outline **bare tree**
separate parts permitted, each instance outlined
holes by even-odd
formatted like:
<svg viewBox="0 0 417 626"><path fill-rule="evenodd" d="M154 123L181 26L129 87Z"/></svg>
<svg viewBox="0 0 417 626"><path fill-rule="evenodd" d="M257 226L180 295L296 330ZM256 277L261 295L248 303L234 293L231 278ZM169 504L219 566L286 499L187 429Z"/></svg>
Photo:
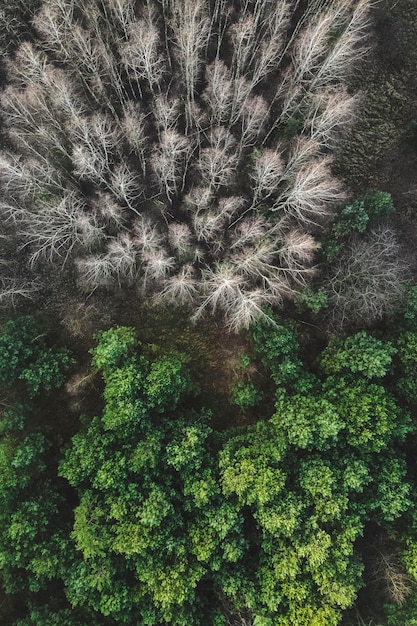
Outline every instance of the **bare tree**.
<svg viewBox="0 0 417 626"><path fill-rule="evenodd" d="M226 263L220 263L211 268L207 268L203 274L203 287L206 295L205 298L194 314L195 320L207 310L212 313L221 312L227 316L228 311L233 308L234 304L239 298L245 287L245 281L243 277L237 273L235 268L230 264Z"/></svg>
<svg viewBox="0 0 417 626"><path fill-rule="evenodd" d="M273 211L282 210L293 217L302 224L321 226L326 219L331 215L335 204L341 203L346 197L341 182L332 175L330 169L331 158L327 157L309 162L297 172L292 180L287 182L287 188L282 197L277 200L272 207Z"/></svg>
<svg viewBox="0 0 417 626"><path fill-rule="evenodd" d="M111 264L112 270L118 277L123 279L127 278L133 280L136 273L136 266L138 255L138 250L136 244L136 240L131 238L126 232L109 241L107 248L107 256Z"/></svg>
<svg viewBox="0 0 417 626"><path fill-rule="evenodd" d="M244 148L255 145L257 139L264 129L268 116L268 104L262 96L253 96L246 99L245 103L242 109L241 120L241 129L239 143L239 154L243 151Z"/></svg>
<svg viewBox="0 0 417 626"><path fill-rule="evenodd" d="M210 147L202 149L199 155L198 163L198 167L201 174L203 184L211 190L217 191L221 187L230 186L237 165L236 142L233 136L223 127L219 127L211 131L209 139Z"/></svg>
<svg viewBox="0 0 417 626"><path fill-rule="evenodd" d="M168 240L171 247L180 260L190 255L192 248L192 233L190 229L186 224L174 222L168 225Z"/></svg>
<svg viewBox="0 0 417 626"><path fill-rule="evenodd" d="M110 176L109 187L115 195L117 199L125 203L128 208L135 214L139 214L136 204L138 199L143 194L143 187L139 179L138 174L131 169L127 164L123 163L116 166Z"/></svg>
<svg viewBox="0 0 417 626"><path fill-rule="evenodd" d="M335 41L333 45L323 61L316 69L314 78L309 82L309 88L312 93L332 85L336 82L342 82L357 60L366 53L367 48L364 44L368 35L369 17L369 4L368 0L359 0L356 5L341 34Z"/></svg>
<svg viewBox="0 0 417 626"><path fill-rule="evenodd" d="M189 154L191 147L188 138L173 130L167 130L162 133L160 143L156 148L152 156L151 162L153 170L160 192L165 194L170 202L179 192L183 188L184 182L186 160Z"/></svg>
<svg viewBox="0 0 417 626"><path fill-rule="evenodd" d="M133 226L133 232L135 236L135 243L142 254L146 255L151 254L160 250L164 242L164 238L157 225L148 218L143 216L136 219Z"/></svg>
<svg viewBox="0 0 417 626"><path fill-rule="evenodd" d="M176 262L174 258L167 255L164 249L156 249L145 252L142 255L144 262L143 284L145 289L163 285L168 276L172 273L176 266Z"/></svg>
<svg viewBox="0 0 417 626"><path fill-rule="evenodd" d="M178 98L169 99L165 94L159 94L154 101L154 108L153 112L155 117L158 129L163 131L167 131L175 128L180 117L181 103Z"/></svg>
<svg viewBox="0 0 417 626"><path fill-rule="evenodd" d="M337 147L344 128L352 122L359 97L349 95L343 83L353 62L364 53L369 0L312 0L297 9L289 1L243 0L233 3L222 0L147 0L141 3L130 0L45 0L33 21L35 40L21 44L8 66L10 84L0 96L7 137L13 149L0 155L0 179L5 195L2 212L6 226L22 239L32 264L41 258L63 262L74 255L82 284L89 287L127 281L139 283L144 294L197 307L197 314L222 312L231 329L237 329L262 315L262 304L280 306L313 276L314 232L327 223L336 206L346 198L341 183L332 175L330 151ZM297 136L290 139L281 131L291 117L304 120Z"/></svg>
<svg viewBox="0 0 417 626"><path fill-rule="evenodd" d="M94 212L85 213L80 211L76 219L77 230L80 243L85 248L89 250L92 249L102 242L105 237L104 226L100 224L96 213Z"/></svg>
<svg viewBox="0 0 417 626"><path fill-rule="evenodd" d="M45 196L51 193L63 192L66 189L65 184L59 172L51 165L47 162L40 162L34 159L24 159L12 154L4 153L0 155L0 177L5 195L17 203L26 202L34 199L35 195Z"/></svg>
<svg viewBox="0 0 417 626"><path fill-rule="evenodd" d="M42 84L46 89L48 94L50 106L55 112L58 119L62 118L68 126L72 123L77 124L77 120L87 112L87 104L76 82L71 80L68 74L64 71L48 64L43 74L42 80Z"/></svg>
<svg viewBox="0 0 417 626"><path fill-rule="evenodd" d="M358 95L350 96L343 88L336 91L324 92L312 97L308 105L308 110L303 131L310 136L313 141L317 141L322 146L328 148L334 148L337 144L342 131L350 126L354 118L359 99Z"/></svg>
<svg viewBox="0 0 417 626"><path fill-rule="evenodd" d="M70 61L70 51L67 45L67 38L70 31L73 26L73 3L68 3L63 0L50 0L43 3L40 10L32 20L33 25L42 38L45 49L57 56L60 61Z"/></svg>
<svg viewBox="0 0 417 626"><path fill-rule="evenodd" d="M113 283L114 277L114 270L110 258L103 256L92 256L84 258L79 258L75 261L78 273L79 286L90 289L94 289L98 286L107 286Z"/></svg>
<svg viewBox="0 0 417 626"><path fill-rule="evenodd" d="M273 71L274 71L280 62L285 43L285 32L288 26L290 15L290 5L285 2L273 3L270 13L264 11L262 17L263 26L266 32L259 43L259 49L256 53L253 72L252 83L255 86Z"/></svg>
<svg viewBox="0 0 417 626"><path fill-rule="evenodd" d="M128 30L135 18L135 4L133 0L104 0L104 6L110 11L111 15L116 21L121 28L125 38L127 38ZM108 18L110 23L115 20Z"/></svg>
<svg viewBox="0 0 417 626"><path fill-rule="evenodd" d="M78 218L84 207L81 199L74 193L67 193L64 197L39 203L35 211L24 214L23 221L22 235L26 238L27 244L34 250L31 255L30 261L33 266L40 257L52 262L56 257L62 259L62 264L65 264L73 248L77 243L81 243Z"/></svg>
<svg viewBox="0 0 417 626"><path fill-rule="evenodd" d="M185 265L180 268L179 272L167 278L162 289L156 296L157 300L167 301L177 305L191 305L196 303L199 293L200 282L196 277L196 273L194 269L191 265Z"/></svg>
<svg viewBox="0 0 417 626"><path fill-rule="evenodd" d="M217 205L213 205L212 208L206 211L199 211L194 214L193 219L193 225L198 240L211 243L212 251L216 252L224 247L224 235L229 224L240 212L245 203L244 198L237 196L222 198L218 201Z"/></svg>
<svg viewBox="0 0 417 626"><path fill-rule="evenodd" d="M233 53L231 66L232 70L232 74L235 79L247 75L250 63L254 54L257 42L257 34L256 21L251 13L243 16L229 28L229 33L233 47Z"/></svg>
<svg viewBox="0 0 417 626"><path fill-rule="evenodd" d="M324 284L330 307L330 313L335 324L339 326L352 325L368 325L393 311L404 294L404 282L407 266L401 258L398 244L394 232L386 225L373 230L365 238L354 238L346 247L344 251L333 267Z"/></svg>
<svg viewBox="0 0 417 626"><path fill-rule="evenodd" d="M146 164L147 160L146 156L147 152L149 139L146 132L145 121L146 116L138 102L128 101L123 108L123 115L121 119L121 128L128 143L139 159L143 176L146 176Z"/></svg>
<svg viewBox="0 0 417 626"><path fill-rule="evenodd" d="M202 53L207 43L210 30L210 22L206 8L206 3L201 0L172 0L172 19L171 24L178 56L177 56L185 86L187 104L189 105L193 102L200 70L202 63Z"/></svg>
<svg viewBox="0 0 417 626"><path fill-rule="evenodd" d="M253 182L252 190L253 198L251 207L255 207L260 201L265 201L278 191L278 187L282 180L284 171L284 163L281 156L276 150L266 149L259 152L256 156L251 173L251 178Z"/></svg>
<svg viewBox="0 0 417 626"><path fill-rule="evenodd" d="M270 226L264 218L257 215L253 215L240 220L236 224L233 229L229 230L228 234L231 240L231 244L230 246L231 250L254 244L263 238L269 230Z"/></svg>
<svg viewBox="0 0 417 626"><path fill-rule="evenodd" d="M207 86L203 94L203 100L207 103L209 110L209 114L211 126L215 127L227 122L231 114L233 99L233 92L234 88L230 72L225 63L221 59L216 59L213 63L206 68L206 76Z"/></svg>
<svg viewBox="0 0 417 626"><path fill-rule="evenodd" d="M113 227L120 231L126 228L127 219L126 210L121 205L117 203L113 195L105 192L98 191L95 196L91 201L91 205L95 213L100 216L103 223L108 225L110 229Z"/></svg>
<svg viewBox="0 0 417 626"><path fill-rule="evenodd" d="M34 44L25 40L16 50L14 58L7 65L9 76L13 83L21 89L31 84L41 82L44 76L44 73L47 67L47 57L44 52L35 48Z"/></svg>
<svg viewBox="0 0 417 626"><path fill-rule="evenodd" d="M279 251L279 254L282 267L287 268L290 273L301 272L304 274L311 274L315 271L310 268L314 258L315 253L320 246L310 234L294 228L286 232L283 238L283 243Z"/></svg>
<svg viewBox="0 0 417 626"><path fill-rule="evenodd" d="M115 155L117 155L118 145L121 139L117 128L112 120L104 114L98 113L88 118L80 117L73 121L69 128L69 133L73 143L72 159L75 169L75 173L82 179L94 180L97 184L105 184L110 174Z"/></svg>
<svg viewBox="0 0 417 626"><path fill-rule="evenodd" d="M125 66L131 77L139 83L144 80L153 93L155 89L159 90L161 82L166 72L166 66L164 58L159 49L159 42L160 38L158 28L148 21L140 20L129 25L128 30L128 40L121 49L122 58Z"/></svg>

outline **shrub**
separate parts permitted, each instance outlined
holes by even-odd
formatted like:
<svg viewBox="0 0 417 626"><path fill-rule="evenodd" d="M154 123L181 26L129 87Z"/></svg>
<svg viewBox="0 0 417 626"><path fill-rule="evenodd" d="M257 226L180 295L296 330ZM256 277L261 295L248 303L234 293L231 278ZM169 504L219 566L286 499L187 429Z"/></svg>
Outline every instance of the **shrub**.
<svg viewBox="0 0 417 626"><path fill-rule="evenodd" d="M378 191L376 192L369 192L362 197L357 199L352 203L344 207L337 218L332 230L332 235L337 239L344 237L349 237L354 233L364 233L367 228L375 226L378 222L386 220L391 216L394 211L391 195L385 192Z"/></svg>
<svg viewBox="0 0 417 626"><path fill-rule="evenodd" d="M254 407L260 402L262 398L262 394L258 388L252 383L239 382L233 387L232 392L232 402L244 411L250 407Z"/></svg>
<svg viewBox="0 0 417 626"><path fill-rule="evenodd" d="M66 374L74 362L66 348L48 348L43 335L40 332L33 317L29 316L23 316L6 322L0 335L0 381L7 385L11 385L19 380L25 381L28 390L31 395L36 395L40 390L49 391L62 385Z"/></svg>

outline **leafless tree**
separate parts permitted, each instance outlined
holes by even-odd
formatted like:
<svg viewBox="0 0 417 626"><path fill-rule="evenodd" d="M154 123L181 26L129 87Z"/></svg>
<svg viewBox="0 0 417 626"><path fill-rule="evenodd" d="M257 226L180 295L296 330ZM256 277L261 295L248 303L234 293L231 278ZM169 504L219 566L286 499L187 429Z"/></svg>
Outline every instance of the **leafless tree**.
<svg viewBox="0 0 417 626"><path fill-rule="evenodd" d="M91 201L91 205L95 213L100 216L103 223L108 225L111 230L113 226L117 230L124 230L128 221L125 209L118 203L116 201L113 194L98 191L95 196Z"/></svg>
<svg viewBox="0 0 417 626"><path fill-rule="evenodd" d="M253 182L252 190L253 198L251 207L255 207L259 202L267 199L277 192L279 185L282 180L284 171L284 163L282 157L277 151L269 149L264 149L256 155L251 173L251 178Z"/></svg>
<svg viewBox="0 0 417 626"><path fill-rule="evenodd" d="M202 53L207 44L208 38L210 31L210 22L206 8L206 3L202 0L172 0L171 6L172 16L171 26L177 51L177 56L185 86L187 104L189 105L193 102L200 70L202 63Z"/></svg>
<svg viewBox="0 0 417 626"><path fill-rule="evenodd" d="M8 277L0 277L0 306L11 307L9 306L15 307L17 302L22 298L29 299L33 299L40 286L37 282L33 281L22 280L18 278Z"/></svg>
<svg viewBox="0 0 417 626"><path fill-rule="evenodd" d="M190 265L183 265L178 272L167 278L162 289L157 295L157 301L166 301L178 305L191 305L196 303L199 293L199 280L197 279L195 269Z"/></svg>
<svg viewBox="0 0 417 626"><path fill-rule="evenodd" d="M135 214L139 214L136 204L138 199L143 194L143 187L139 179L138 174L131 169L127 164L121 163L114 168L110 178L109 187L118 199L126 204L129 209Z"/></svg>
<svg viewBox="0 0 417 626"><path fill-rule="evenodd" d="M296 173L293 179L287 182L287 188L283 194L274 204L272 210L282 210L296 219L299 223L320 226L331 214L334 206L343 202L347 198L340 181L331 174L330 167L331 159L327 157L309 162Z"/></svg>
<svg viewBox="0 0 417 626"><path fill-rule="evenodd" d="M168 225L168 240L171 247L180 260L190 254L192 240L192 233L187 224L174 222Z"/></svg>
<svg viewBox="0 0 417 626"><path fill-rule="evenodd" d="M219 263L212 268L208 268L204 271L203 282L205 297L203 301L197 309L194 316L196 319L208 310L213 313L220 312L227 315L228 311L233 308L235 302L239 299L241 294L245 287L245 281L243 277L237 273L236 269L230 263Z"/></svg>
<svg viewBox="0 0 417 626"><path fill-rule="evenodd" d="M264 12L263 19L263 25L265 29L265 34L260 43L254 66L252 82L255 86L269 74L276 69L281 60L283 51L285 47L285 32L288 26L290 15L290 3L282 2L272 4L271 13Z"/></svg>
<svg viewBox="0 0 417 626"><path fill-rule="evenodd" d="M94 212L85 213L80 211L77 216L76 221L79 240L83 247L90 250L92 249L102 242L105 237L104 226L100 225L97 214Z"/></svg>
<svg viewBox="0 0 417 626"><path fill-rule="evenodd" d="M265 127L268 116L268 104L262 96L253 96L246 99L245 103L242 109L241 120L241 129L239 143L239 153L241 154L243 150L249 146L253 146Z"/></svg>
<svg viewBox="0 0 417 626"><path fill-rule="evenodd" d="M139 104L132 101L128 101L123 108L123 115L121 119L121 129L129 145L133 150L139 159L143 176L146 176L146 165L147 159L146 155L148 147L148 137L146 131L145 120L146 116Z"/></svg>
<svg viewBox="0 0 417 626"><path fill-rule="evenodd" d="M371 582L380 590L382 588L388 601L400 606L404 604L412 592L416 585L416 581L408 574L401 560L400 554L396 551L395 547L388 537L381 535L371 545L373 551L373 555L371 573Z"/></svg>
<svg viewBox="0 0 417 626"><path fill-rule="evenodd" d="M186 162L191 148L189 139L174 130L167 130L162 133L160 143L155 150L151 161L153 170L160 192L165 194L170 202L179 192L183 188Z"/></svg>
<svg viewBox="0 0 417 626"><path fill-rule="evenodd" d="M311 265L314 259L314 255L320 246L311 235L298 229L292 228L287 231L283 238L283 243L279 251L280 259L283 267L288 269L289 273L293 271L307 273L312 273Z"/></svg>
<svg viewBox="0 0 417 626"><path fill-rule="evenodd" d="M138 257L138 251L135 239L130 237L127 233L123 233L109 242L107 248L107 257L109 258L113 272L121 279L127 278L133 281L136 271L136 265Z"/></svg>
<svg viewBox="0 0 417 626"><path fill-rule="evenodd" d="M240 212L245 203L244 198L237 196L223 197L207 211L199 211L194 214L193 219L193 224L198 241L211 242L214 252L223 248L224 244L224 235L228 226L232 221Z"/></svg>
<svg viewBox="0 0 417 626"><path fill-rule="evenodd" d="M211 131L209 139L210 147L202 149L199 155L198 166L202 178L203 184L211 190L218 191L220 187L226 187L230 185L234 175L237 163L236 142L232 134L223 127L219 127Z"/></svg>
<svg viewBox="0 0 417 626"><path fill-rule="evenodd" d="M251 59L254 54L257 41L257 34L256 21L251 13L243 16L229 28L229 33L233 47L233 53L231 66L234 79L247 75Z"/></svg>
<svg viewBox="0 0 417 626"><path fill-rule="evenodd" d="M26 239L27 243L33 251L30 258L31 265L35 264L42 257L50 261L59 258L65 264L74 246L81 242L78 219L80 214L83 210L82 200L74 193L67 193L64 197L39 203L35 210L23 215L23 226L21 232Z"/></svg>
<svg viewBox="0 0 417 626"><path fill-rule="evenodd" d="M139 20L129 25L128 30L128 41L123 46L121 50L122 58L125 65L132 78L138 82L145 81L152 93L156 89L158 90L162 80L166 72L166 66L164 58L159 49L159 43L160 39L159 32L155 25L146 20Z"/></svg>
<svg viewBox="0 0 417 626"><path fill-rule="evenodd" d="M310 82L309 89L313 92L323 89L338 82L341 84L353 66L354 62L366 53L367 48L364 44L368 35L369 17L369 3L365 0L359 0L354 8L353 12L344 27L340 36L336 38L333 45L323 61L316 69L314 78Z"/></svg>
<svg viewBox="0 0 417 626"><path fill-rule="evenodd" d="M99 286L107 286L113 283L114 277L114 269L110 258L103 256L92 256L75 259L78 272L78 280L81 287L91 289L95 289Z"/></svg>
<svg viewBox="0 0 417 626"><path fill-rule="evenodd" d="M262 304L280 306L314 275L314 232L324 225L345 196L341 183L332 175L330 152L338 146L344 128L353 121L359 97L348 94L344 83L353 62L365 52L369 0L310 0L294 19L295 6L288 1L243 0L237 4L221 0L147 0L141 3L130 0L45 0L33 20L35 40L22 43L8 64L8 85L0 97L10 149L0 154L0 182L4 191L2 214L7 229L16 231L33 265L40 258L63 263L73 255L83 285L89 288L124 282L138 283L145 295L196 306L197 314L221 312L235 330L262 315ZM296 137L287 139L282 129L293 116L304 121Z"/></svg>
<svg viewBox="0 0 417 626"><path fill-rule="evenodd" d="M224 61L217 59L206 68L206 76L207 86L203 94L203 98L207 104L209 109L210 122L212 127L218 126L227 122L231 114L233 99L233 93L234 89L231 74Z"/></svg>
<svg viewBox="0 0 417 626"><path fill-rule="evenodd" d="M135 241L139 251L145 255L151 254L154 252L158 252L162 247L164 242L164 238L157 225L148 218L143 216L136 219L133 226L133 232L135 236Z"/></svg>
<svg viewBox="0 0 417 626"><path fill-rule="evenodd" d="M176 262L174 258L167 255L163 248L151 250L143 253L142 256L144 260L144 268L143 281L145 289L149 288L151 289L155 286L161 286L167 278L176 267Z"/></svg>
<svg viewBox="0 0 417 626"><path fill-rule="evenodd" d="M104 7L110 11L111 15L117 22L120 26L126 39L129 27L135 19L135 4L133 0L104 0ZM108 18L109 22L114 21Z"/></svg>
<svg viewBox="0 0 417 626"><path fill-rule="evenodd" d="M21 89L34 83L38 83L42 81L47 67L47 56L43 51L39 50L30 42L24 41L17 49L13 58L7 65L8 74L12 82Z"/></svg>
<svg viewBox="0 0 417 626"><path fill-rule="evenodd" d="M43 3L40 10L31 21L42 38L45 49L55 55L61 62L70 61L70 51L67 45L67 38L70 31L73 26L73 3L69 3L64 0L50 0Z"/></svg>
<svg viewBox="0 0 417 626"><path fill-rule="evenodd" d="M348 245L332 269L324 284L327 295L333 321L337 326L354 325L368 325L393 311L404 294L404 279L406 275L407 266L401 258L399 247L394 232L385 225L373 230L365 238L354 238Z"/></svg>
<svg viewBox="0 0 417 626"><path fill-rule="evenodd" d="M178 98L169 99L165 94L159 94L154 101L154 108L153 112L155 117L158 128L163 131L167 131L175 128L180 117L181 103Z"/></svg>
<svg viewBox="0 0 417 626"><path fill-rule="evenodd" d="M323 92L318 95L311 98L311 102L308 105L308 110L304 127L304 131L313 141L317 141L320 146L328 148L334 148L337 144L340 138L342 130L348 128L354 119L359 99L357 95L350 96L343 88L336 91Z"/></svg>
<svg viewBox="0 0 417 626"><path fill-rule="evenodd" d="M61 176L59 172L50 164L44 161L40 162L35 159L23 158L12 154L4 153L0 155L0 180L2 183L4 194L9 198L20 204L34 199L36 194L43 196L52 193L64 192L66 188Z"/></svg>
<svg viewBox="0 0 417 626"><path fill-rule="evenodd" d="M266 220L262 217L257 215L248 216L238 221L232 229L228 231L229 236L231 239L231 244L230 246L231 250L244 247L250 245L252 245L261 240L269 230L270 226Z"/></svg>
<svg viewBox="0 0 417 626"><path fill-rule="evenodd" d="M51 108L55 111L58 119L63 118L68 126L73 123L77 124L78 119L87 112L87 104L77 84L69 76L66 72L49 64L44 71L42 78L42 84L47 91Z"/></svg>

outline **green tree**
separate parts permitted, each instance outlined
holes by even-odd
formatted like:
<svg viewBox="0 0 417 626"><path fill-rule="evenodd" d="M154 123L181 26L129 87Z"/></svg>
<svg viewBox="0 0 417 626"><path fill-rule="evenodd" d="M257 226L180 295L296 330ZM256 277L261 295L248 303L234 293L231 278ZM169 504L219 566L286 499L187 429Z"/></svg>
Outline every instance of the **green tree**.
<svg viewBox="0 0 417 626"><path fill-rule="evenodd" d="M34 396L40 391L49 391L59 387L63 384L66 374L73 363L71 356L66 348L51 348L47 346L44 335L40 331L33 317L29 316L24 316L5 322L0 335L0 381L9 386L19 380L24 381L30 395Z"/></svg>

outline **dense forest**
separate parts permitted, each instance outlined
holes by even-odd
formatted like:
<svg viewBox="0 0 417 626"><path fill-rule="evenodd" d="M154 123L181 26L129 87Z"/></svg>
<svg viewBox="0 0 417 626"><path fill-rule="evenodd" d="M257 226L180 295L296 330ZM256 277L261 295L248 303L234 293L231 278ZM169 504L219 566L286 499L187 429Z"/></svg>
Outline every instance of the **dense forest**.
<svg viewBox="0 0 417 626"><path fill-rule="evenodd" d="M412 0L108 0L10 0L0 8L0 505L0 623L10 626L413 626L417 625L417 260L414 249L417 232L417 4Z"/></svg>

